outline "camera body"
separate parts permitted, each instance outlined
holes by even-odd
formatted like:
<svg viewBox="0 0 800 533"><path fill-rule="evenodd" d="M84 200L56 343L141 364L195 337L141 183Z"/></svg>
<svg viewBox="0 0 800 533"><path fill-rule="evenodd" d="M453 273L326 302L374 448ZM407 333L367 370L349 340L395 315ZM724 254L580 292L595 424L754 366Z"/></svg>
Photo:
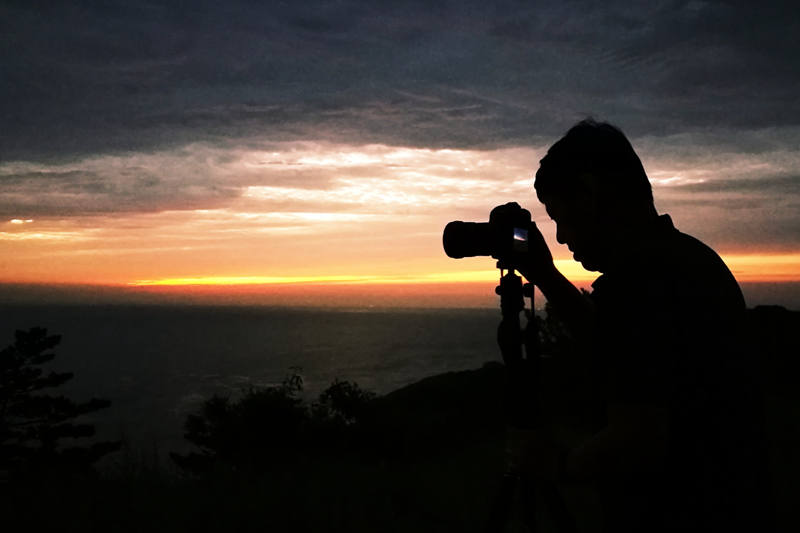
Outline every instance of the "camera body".
<svg viewBox="0 0 800 533"><path fill-rule="evenodd" d="M500 261L510 261L514 254L526 252L528 247L528 230L531 224L531 215L529 211L521 208L517 203L509 203L492 209L488 222L472 222L454 221L447 224L443 233L443 245L445 252L449 257L458 259L466 257L483 256L490 256Z"/></svg>

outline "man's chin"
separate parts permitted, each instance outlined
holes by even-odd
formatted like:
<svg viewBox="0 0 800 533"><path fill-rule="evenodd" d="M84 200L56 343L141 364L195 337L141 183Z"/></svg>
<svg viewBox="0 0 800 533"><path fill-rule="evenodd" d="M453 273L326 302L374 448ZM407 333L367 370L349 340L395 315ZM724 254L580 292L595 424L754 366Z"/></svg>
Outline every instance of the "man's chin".
<svg viewBox="0 0 800 533"><path fill-rule="evenodd" d="M590 271L597 272L601 271L600 265L590 259L580 256L574 254L573 256L574 260L580 263L585 270Z"/></svg>

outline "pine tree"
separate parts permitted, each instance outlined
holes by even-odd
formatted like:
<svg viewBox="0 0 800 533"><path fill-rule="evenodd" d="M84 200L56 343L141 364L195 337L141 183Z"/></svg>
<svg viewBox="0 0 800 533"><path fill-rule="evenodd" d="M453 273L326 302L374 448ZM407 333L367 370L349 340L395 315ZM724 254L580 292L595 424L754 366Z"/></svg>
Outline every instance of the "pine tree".
<svg viewBox="0 0 800 533"><path fill-rule="evenodd" d="M84 403L78 403L62 395L49 395L43 391L61 386L73 377L73 373L45 372L42 367L56 356L51 350L61 341L60 335L48 335L45 328L33 328L27 331L16 331L14 344L0 351L0 471L9 474L37 471L58 470L87 470L98 459L106 454L119 449L121 442L102 442L83 445L64 446L60 441L64 439L78 439L94 436L94 425L74 421L80 416L108 407L110 401L94 398Z"/></svg>

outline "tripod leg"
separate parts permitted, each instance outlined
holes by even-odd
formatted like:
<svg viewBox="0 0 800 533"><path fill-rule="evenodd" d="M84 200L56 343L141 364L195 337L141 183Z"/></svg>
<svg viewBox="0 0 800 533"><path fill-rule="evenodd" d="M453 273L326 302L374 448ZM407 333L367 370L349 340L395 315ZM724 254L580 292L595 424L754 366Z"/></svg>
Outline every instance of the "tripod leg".
<svg viewBox="0 0 800 533"><path fill-rule="evenodd" d="M501 487L497 494L492 506L485 530L485 533L503 533L507 530L511 514L519 484L519 478L516 474L505 473L501 481Z"/></svg>
<svg viewBox="0 0 800 533"><path fill-rule="evenodd" d="M542 486L540 492L550 517L554 522L556 530L561 533L575 533L577 529L576 523L574 517L567 508L563 499L556 485L551 483Z"/></svg>
<svg viewBox="0 0 800 533"><path fill-rule="evenodd" d="M538 335L531 315L524 331L520 327L519 313L524 310L523 288L519 277L510 271L502 277L498 293L501 297L501 309L503 318L498 329L498 340L507 372L505 412L509 426L521 428L537 427L540 416L536 382L538 378ZM538 483L514 473L506 473L503 478L501 488L492 507L486 529L487 533L502 533L508 530L517 511L520 523L515 525L522 531L537 532L537 498L541 492L542 501L559 533L574 533L576 529L575 523L554 483ZM525 358L521 357L523 344L525 348ZM531 291L531 306L533 309L533 295Z"/></svg>

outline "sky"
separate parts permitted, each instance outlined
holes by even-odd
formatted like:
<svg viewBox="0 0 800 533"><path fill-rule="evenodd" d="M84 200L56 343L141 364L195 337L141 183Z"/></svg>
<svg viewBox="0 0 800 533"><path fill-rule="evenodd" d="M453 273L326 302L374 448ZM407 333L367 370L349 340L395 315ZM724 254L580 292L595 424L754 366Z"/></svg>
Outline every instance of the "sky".
<svg viewBox="0 0 800 533"><path fill-rule="evenodd" d="M577 121L589 116L617 124L631 139L653 184L657 210L670 214L677 227L717 249L744 287L748 301L800 306L800 13L794 2L503 2L341 1L317 2L1 2L0 15L0 286L17 294L47 295L42 287L91 286L98 295L113 287L133 298L144 294L199 295L211 300L291 303L373 301L430 305L492 305L495 264L490 258L448 259L441 250L441 230L449 220L485 221L493 206L513 200L530 209L552 248L558 267L577 283L588 284L597 274L584 271L555 240L554 227L532 192L533 176L546 149Z"/></svg>

